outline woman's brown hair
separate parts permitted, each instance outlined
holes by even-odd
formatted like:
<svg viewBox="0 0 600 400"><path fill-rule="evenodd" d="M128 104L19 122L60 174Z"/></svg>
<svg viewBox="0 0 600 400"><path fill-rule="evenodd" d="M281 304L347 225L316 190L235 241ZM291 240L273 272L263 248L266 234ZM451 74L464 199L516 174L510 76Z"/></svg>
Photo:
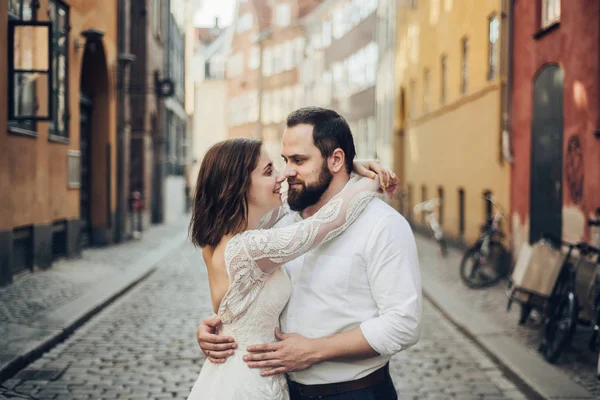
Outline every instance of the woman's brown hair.
<svg viewBox="0 0 600 400"><path fill-rule="evenodd" d="M247 224L247 214L248 210L247 197L251 182L251 173L257 166L260 156L262 143L256 139L236 138L220 142L211 147L203 158L196 185L192 216L189 229L192 242L198 247L211 246L216 246L225 235L243 230Z"/></svg>

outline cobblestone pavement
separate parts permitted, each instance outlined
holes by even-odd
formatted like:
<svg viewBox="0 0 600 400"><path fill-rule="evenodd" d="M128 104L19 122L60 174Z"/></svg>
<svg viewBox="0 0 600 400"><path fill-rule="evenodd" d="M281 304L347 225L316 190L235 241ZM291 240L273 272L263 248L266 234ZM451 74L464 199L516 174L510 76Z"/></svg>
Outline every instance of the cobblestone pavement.
<svg viewBox="0 0 600 400"><path fill-rule="evenodd" d="M0 331L3 322L22 324L29 324L37 317L48 313L84 293L99 280L116 272L124 270L142 255L155 248L167 237L186 230L189 217L184 217L174 223L156 226L144 232L143 240L134 240L118 245L100 248L91 248L83 251L80 259L62 259L55 262L51 269L21 276L12 284L0 289Z"/></svg>
<svg viewBox="0 0 600 400"><path fill-rule="evenodd" d="M50 399L147 399L186 398L205 360L195 341L195 329L197 322L211 313L205 270L199 251L189 246L172 254L154 275L91 320L64 342L53 349L20 373L0 386L0 398ZM401 399L429 400L438 399L520 399L526 398L478 348L443 317L430 303L426 302L424 308L424 322L422 338L416 346L394 357L391 364L391 371Z"/></svg>
<svg viewBox="0 0 600 400"><path fill-rule="evenodd" d="M471 304L474 310L478 310L497 321L500 326L505 327L506 334L524 343L536 355L541 339L539 316L533 314L529 322L523 326L518 326L519 310L518 304L513 304L511 311L507 313L506 308L508 298L505 293L506 282L501 283L494 287L483 290L472 290L463 285L459 276L459 267L462 253L452 249L449 255L445 260L440 258L436 250L435 244L421 236L417 236L417 242L422 259L421 268L429 272L429 276L434 276L437 282L444 284L447 290ZM598 353L589 351L588 346L591 333L591 328L579 325L576 332L571 348L563 353L556 364L559 369L598 398L600 398L600 381L596 377L596 369Z"/></svg>

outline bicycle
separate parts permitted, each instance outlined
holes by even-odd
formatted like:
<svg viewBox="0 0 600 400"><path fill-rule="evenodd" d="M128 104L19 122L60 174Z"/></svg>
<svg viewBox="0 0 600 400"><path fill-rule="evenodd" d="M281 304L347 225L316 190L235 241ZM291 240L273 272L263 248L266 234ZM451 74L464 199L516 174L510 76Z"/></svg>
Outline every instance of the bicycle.
<svg viewBox="0 0 600 400"><path fill-rule="evenodd" d="M600 272L597 268L594 278L593 291L592 291L594 300L592 309L595 313L595 319L593 322L593 331L589 346L590 350L595 351L600 351ZM596 234L595 243L598 248L600 248L600 207L596 211L596 219L592 219L588 220L588 226L592 227L596 227ZM599 352L597 366L597 377L600 381L600 354ZM600 269L600 254L597 260L598 266Z"/></svg>
<svg viewBox="0 0 600 400"><path fill-rule="evenodd" d="M585 303L587 296L581 294L590 288L581 288L578 284L577 274L581 264L587 262L585 258L595 254L600 255L600 250L584 242L575 244L556 239L553 241L569 248L562 263L555 286L546 304L544 323L544 339L538 349L549 363L554 363L572 339L575 332L581 310L591 307ZM574 261L573 250L578 250L580 256ZM600 304L600 297L593 300L596 306ZM595 265L600 261L596 259ZM585 304L580 304L583 299Z"/></svg>
<svg viewBox="0 0 600 400"><path fill-rule="evenodd" d="M467 287L474 289L479 289L489 287L494 285L508 275L508 252L501 242L504 235L500 229L500 222L504 217L502 210L494 201L492 196L486 196L485 199L492 203L496 210L493 216L481 228L481 234L473 246L466 250L460 265L460 277Z"/></svg>
<svg viewBox="0 0 600 400"><path fill-rule="evenodd" d="M425 218L433 238L436 240L439 245L442 257L446 257L448 253L448 249L443 230L442 229L437 216L436 209L440 204L440 198L434 198L418 204L413 207L414 212L417 213L426 212Z"/></svg>

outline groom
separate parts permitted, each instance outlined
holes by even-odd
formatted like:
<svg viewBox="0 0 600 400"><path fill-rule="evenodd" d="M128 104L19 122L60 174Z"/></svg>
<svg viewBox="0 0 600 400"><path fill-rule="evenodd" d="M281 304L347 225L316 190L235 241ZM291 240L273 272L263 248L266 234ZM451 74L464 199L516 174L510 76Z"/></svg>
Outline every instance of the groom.
<svg viewBox="0 0 600 400"><path fill-rule="evenodd" d="M375 198L353 224L337 238L284 265L293 285L292 295L280 318L282 332L274 332L279 342L249 346L244 358L250 368L259 368L263 377L287 372L291 399L299 400L325 397L331 399L398 399L389 372L389 360L391 356L414 345L419 339L422 307L421 284L417 252L413 234L406 220L382 200ZM285 174L289 184L288 202L291 209L299 212L287 214L275 227L283 227L312 215L348 184L355 154L353 139L347 122L336 111L315 107L308 107L291 112L282 139L282 155L286 163ZM219 320L215 317L206 319L198 328L198 343L211 362L223 362L236 346L234 339L215 335Z"/></svg>

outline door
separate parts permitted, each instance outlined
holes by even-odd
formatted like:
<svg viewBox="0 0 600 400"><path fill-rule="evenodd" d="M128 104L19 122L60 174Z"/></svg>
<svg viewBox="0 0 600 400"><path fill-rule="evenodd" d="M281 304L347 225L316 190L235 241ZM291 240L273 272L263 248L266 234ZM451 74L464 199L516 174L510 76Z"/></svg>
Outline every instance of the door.
<svg viewBox="0 0 600 400"><path fill-rule="evenodd" d="M92 105L91 98L82 93L80 95L80 160L81 164L80 207L81 233L80 239L82 247L86 247L90 244L91 230L91 148L90 144L91 140L91 127Z"/></svg>
<svg viewBox="0 0 600 400"><path fill-rule="evenodd" d="M537 241L543 233L559 240L562 236L562 176L563 154L563 89L564 73L561 67L554 65L550 65L543 68L535 78L533 89L533 104L531 154L530 238L530 243Z"/></svg>

